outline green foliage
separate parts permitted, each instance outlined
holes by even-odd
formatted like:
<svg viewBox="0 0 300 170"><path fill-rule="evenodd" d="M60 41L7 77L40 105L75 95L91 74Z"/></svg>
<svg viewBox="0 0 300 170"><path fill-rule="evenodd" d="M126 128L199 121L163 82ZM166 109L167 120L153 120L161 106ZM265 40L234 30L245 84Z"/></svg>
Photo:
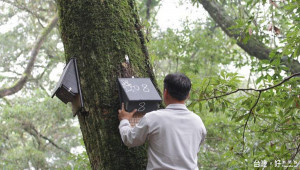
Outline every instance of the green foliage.
<svg viewBox="0 0 300 170"><path fill-rule="evenodd" d="M147 0L137 1L142 19L142 27L148 33L146 37L151 40L147 44L158 82L162 88L162 77L171 72L183 72L191 78L193 85L192 91L188 104L189 109L200 115L208 131L205 145L201 149L199 156L199 167L206 169L254 169L254 161L267 161L267 166L272 169L276 160L287 161L293 159L299 163L300 157L297 153L300 137L300 97L299 78L293 78L278 87L262 92L258 100L259 92L250 90L236 92L229 95L223 95L235 91L241 88L254 88L259 89L266 88L279 83L286 77L290 75L286 66L282 66L282 61L299 60L300 48L299 22L300 4L299 0L273 1L276 5L265 0L219 1L230 15L235 18L236 24L231 30L241 30L238 40L231 39L226 36L218 24L208 18L204 21L191 23L188 19L182 23L182 27L161 31L155 22L155 17L159 9L160 1L152 0L151 6L147 6ZM71 109L55 98L51 99L48 94L56 84L49 79L52 70L65 58L58 30L54 29L41 47L34 69L33 73L25 87L16 95L0 99L0 169L80 169L90 169L88 157L85 151L78 154L69 154L70 151L84 146L79 130L77 121L72 116ZM0 26L12 22L14 26L0 33L0 87L9 87L20 77L27 64L30 51L43 28L56 12L56 6L52 0L42 1L7 1L0 1ZM271 60L258 60L248 55L236 45L237 41L247 42L252 36L262 42L272 50L269 56ZM245 66L249 66L250 75L247 79L241 76L248 76L232 69L231 66L245 70ZM119 49L124 46L129 46L125 40L121 42L114 37L110 40L119 45ZM280 35L272 30L272 26L280 30ZM198 0L192 0L192 3L200 7ZM43 136L48 138L61 148L56 147ZM147 13L147 7L151 13L150 19ZM18 22L13 22L14 18L18 18ZM96 42L99 37L94 37ZM121 37L129 37L121 34Z"/></svg>
<svg viewBox="0 0 300 170"><path fill-rule="evenodd" d="M155 71L159 77L171 72L182 72L187 73L200 74L205 77L215 75L218 73L218 68L219 64L228 64L232 62L236 62L241 63L243 52L236 48L233 41L224 36L221 29L216 26L212 21L208 21L205 25L197 22L193 23L186 21L182 24L183 29L168 29L164 32L159 32L158 36L154 37L148 45L153 65L154 65Z"/></svg>
<svg viewBox="0 0 300 170"><path fill-rule="evenodd" d="M285 43L286 45L283 49L282 53L283 57L284 55L291 56L291 58L298 59L299 59L300 53L300 34L299 36L300 28L300 23L299 19L300 9L300 2L296 0L293 0L292 2L284 6L285 12L285 14L288 14L289 19L295 22L290 22L286 21L287 26L286 39L283 39L282 43Z"/></svg>
<svg viewBox="0 0 300 170"><path fill-rule="evenodd" d="M56 82L49 80L50 75L59 62L62 62L64 57L63 53L62 44L56 28L54 28L40 48L32 73L24 87L20 92L15 95L0 99L0 169L46 169L61 168L70 162L71 166L75 162L66 158L71 155L70 150L82 145L77 141L80 140L78 124L72 117L71 109L62 103L57 99L50 99L49 94L54 88ZM39 37L43 29L56 12L56 6L54 1L8 1L0 1L1 15L0 23L1 25L0 42L1 46L0 53L0 88L9 87L20 78L29 60L31 50L35 44L36 39Z"/></svg>
<svg viewBox="0 0 300 170"><path fill-rule="evenodd" d="M281 65L282 60L288 60L295 59L299 61L299 13L295 12L300 8L298 2L280 3L285 8L276 8L261 1L249 0L251 1L221 1L228 13L236 18L236 24L232 29L244 30L240 34L238 41L246 42L252 36L271 47L275 47L268 57L272 59L259 61L247 55L234 45L237 41L228 39L220 29L214 27L214 22L209 20L205 23L186 23L189 27L183 26L183 30L174 30L170 29L164 32L160 32L149 44L153 65L160 81L166 73L179 71L185 73L191 78L193 87L188 104L189 108L200 115L206 126L208 132L206 143L199 154L199 166L205 169L254 169L254 161L267 161L267 167L274 167L275 160L286 161L292 160L299 162L300 157L297 153L300 138L299 133L299 78L294 78L275 88L260 93L251 90L234 92L240 88L251 88L263 89L279 83L290 74L286 66ZM237 73L223 70L222 66L230 63L236 67L246 69L242 66L251 66L248 81ZM266 28L271 21L275 27L280 29L280 36ZM293 166L297 165L292 161ZM264 9L264 15L261 14Z"/></svg>
<svg viewBox="0 0 300 170"><path fill-rule="evenodd" d="M70 169L91 169L90 164L89 166L89 161L88 156L86 152L82 152L81 154L77 154L76 156L76 154L72 155L69 157L69 161L73 162L72 163ZM83 147L84 145L83 140L81 140L81 143Z"/></svg>
<svg viewBox="0 0 300 170"><path fill-rule="evenodd" d="M82 145L78 142L79 138L79 130L74 120L70 119L72 116L71 109L69 108L57 99L54 100L41 91L37 89L28 101L28 97L19 97L13 101L10 102L10 105L2 105L1 108L0 120L2 120L0 126L0 140L2 144L0 147L0 167L11 169L12 168L20 169L34 167L37 169L55 168L64 167L66 162L68 162L67 155L73 155L69 153L72 148Z"/></svg>
<svg viewBox="0 0 300 170"><path fill-rule="evenodd" d="M270 163L276 160L291 160L299 143L296 142L299 140L300 112L296 105L296 101L298 101L299 88L297 83L300 79L298 78L293 79L279 87L263 92L258 103L251 114L250 111L257 99L257 92L237 93L224 97L208 100L204 99L213 96L218 96L235 90L242 85L239 76L235 73L228 73L221 71L219 77L214 77L207 79L200 79L194 76L190 76L193 81L193 89L190 101L189 108L200 115L206 126L208 133L206 143L202 149L202 151L199 155L199 159L201 167L208 168L222 169L222 167L229 167L233 169L240 168L253 168L255 160L265 160ZM247 125L244 133L244 126L247 121ZM294 159L299 161L299 155ZM270 83L278 83L272 80ZM243 132L246 137L243 139Z"/></svg>
<svg viewBox="0 0 300 170"><path fill-rule="evenodd" d="M19 1L18 2L8 1L1 2L0 6L5 9L1 13L2 18L6 18L6 21L1 22L1 27L0 42L1 46L0 61L0 66L1 74L0 72L1 89L5 87L10 87L23 73L27 65L30 55L31 50L33 47L35 42L45 26L55 13L56 7L53 1L47 1L37 1L33 2ZM62 54L63 49L57 48L58 44L61 44L57 29L53 29L46 41L41 47L35 64L35 68L31 77L25 87L27 90L39 87L45 87L51 85L48 77L57 62L62 61L63 53ZM39 82L43 81L43 83Z"/></svg>

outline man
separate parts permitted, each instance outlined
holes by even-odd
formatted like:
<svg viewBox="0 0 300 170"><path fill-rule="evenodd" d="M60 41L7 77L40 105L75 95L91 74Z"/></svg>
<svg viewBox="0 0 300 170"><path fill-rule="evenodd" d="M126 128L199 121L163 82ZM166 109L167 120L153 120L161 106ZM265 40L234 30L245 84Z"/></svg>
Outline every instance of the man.
<svg viewBox="0 0 300 170"><path fill-rule="evenodd" d="M191 88L191 82L189 78L182 74L177 73L167 75L164 80L164 88L163 97L166 108L150 112L145 115L135 127L131 127L128 120L132 117L136 110L129 113L124 110L124 104L122 104L122 108L119 112L119 117L120 123L119 128L122 139L125 145L132 147L142 145L147 140L149 141L147 170L167 169L182 170L194 170L198 169L197 164L198 159L197 154L200 148L200 144L204 141L206 134L206 129L200 117L187 109L185 105L185 100L189 97L189 93Z"/></svg>

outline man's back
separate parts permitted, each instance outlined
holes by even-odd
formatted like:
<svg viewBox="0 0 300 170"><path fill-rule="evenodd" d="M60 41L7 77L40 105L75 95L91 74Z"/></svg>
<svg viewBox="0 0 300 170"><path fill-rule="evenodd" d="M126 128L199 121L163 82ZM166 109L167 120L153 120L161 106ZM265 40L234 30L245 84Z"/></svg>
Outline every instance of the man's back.
<svg viewBox="0 0 300 170"><path fill-rule="evenodd" d="M119 128L121 137L125 145L132 147L142 145L147 139L149 142L147 170L169 169L182 170L193 170L198 169L197 164L197 153L199 152L200 144L203 143L206 134L206 130L200 117L188 110L185 105L185 100L189 97L189 93L191 88L191 82L189 78L183 74L179 73L172 74L168 74L164 80L164 88L163 97L165 105L167 105L166 109L157 110L146 114L135 127L131 127L128 120L130 119L137 110L136 109L129 113L125 111L123 103L118 115L120 122Z"/></svg>
<svg viewBox="0 0 300 170"><path fill-rule="evenodd" d="M157 111L151 112L145 115L145 118L149 128L148 131L149 148L148 153L148 162L147 169L155 169L159 167L165 169L197 169L197 154L199 150L200 145L203 141L206 134L206 130L204 126L200 117L193 113L188 110L184 104L170 104L166 109L162 109Z"/></svg>

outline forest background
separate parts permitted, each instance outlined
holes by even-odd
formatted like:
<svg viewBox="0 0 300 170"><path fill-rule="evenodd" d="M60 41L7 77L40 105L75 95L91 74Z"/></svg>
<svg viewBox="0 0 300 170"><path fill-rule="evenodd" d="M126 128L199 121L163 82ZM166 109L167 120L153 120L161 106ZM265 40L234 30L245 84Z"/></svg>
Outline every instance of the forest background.
<svg viewBox="0 0 300 170"><path fill-rule="evenodd" d="M158 85L162 89L162 80L167 73L182 72L191 78L193 86L190 98L187 102L188 108L201 116L208 132L205 145L201 147L199 155L199 167L206 169L269 167L299 167L300 155L300 98L299 78L300 72L300 16L300 2L296 0L265 1L253 0L211 1L181 0L171 3L186 8L184 13L190 13L176 24L163 27L160 11L164 9L164 1L152 0L138 0L136 2L152 65ZM63 45L59 33L56 2L52 0L36 1L14 0L0 0L0 152L0 169L17 169L90 168L90 164L84 145L77 118L73 118L70 105L66 105L56 98L52 99L51 94L66 62ZM169 11L170 18L181 16Z"/></svg>

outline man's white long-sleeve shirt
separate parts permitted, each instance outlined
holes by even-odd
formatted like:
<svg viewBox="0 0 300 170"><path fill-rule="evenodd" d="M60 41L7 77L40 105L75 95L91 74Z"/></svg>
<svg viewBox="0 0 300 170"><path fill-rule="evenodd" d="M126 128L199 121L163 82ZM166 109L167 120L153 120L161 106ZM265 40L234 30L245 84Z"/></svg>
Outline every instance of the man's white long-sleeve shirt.
<svg viewBox="0 0 300 170"><path fill-rule="evenodd" d="M147 140L149 140L148 159L147 169L149 170L168 169L181 170L185 169L194 170L198 169L197 164L198 159L197 154L200 148L200 144L204 141L206 134L206 129L200 117L187 109L184 104L170 104L164 109L159 110L147 113L135 127L131 127L127 119L121 120L119 127L121 137L125 145L132 147L142 145Z"/></svg>

